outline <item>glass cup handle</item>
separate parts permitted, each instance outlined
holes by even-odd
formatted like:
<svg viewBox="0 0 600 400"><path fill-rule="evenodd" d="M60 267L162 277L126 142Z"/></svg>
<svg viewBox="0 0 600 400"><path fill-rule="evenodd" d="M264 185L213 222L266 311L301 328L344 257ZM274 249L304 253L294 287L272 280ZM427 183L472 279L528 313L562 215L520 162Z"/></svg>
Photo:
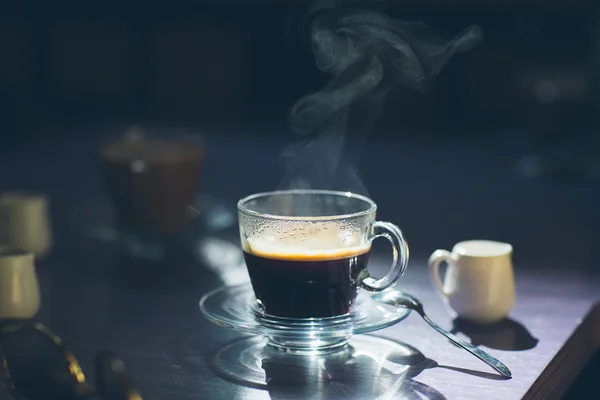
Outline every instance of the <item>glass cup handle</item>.
<svg viewBox="0 0 600 400"><path fill-rule="evenodd" d="M379 279L371 277L366 269L362 271L364 275L361 283L361 287L369 291L381 291L395 284L403 275L407 267L409 256L409 249L401 230L395 225L389 222L373 221L370 226L369 233L369 241L371 242L375 239L381 237L388 239L392 245L393 255L393 261L389 271L383 278Z"/></svg>

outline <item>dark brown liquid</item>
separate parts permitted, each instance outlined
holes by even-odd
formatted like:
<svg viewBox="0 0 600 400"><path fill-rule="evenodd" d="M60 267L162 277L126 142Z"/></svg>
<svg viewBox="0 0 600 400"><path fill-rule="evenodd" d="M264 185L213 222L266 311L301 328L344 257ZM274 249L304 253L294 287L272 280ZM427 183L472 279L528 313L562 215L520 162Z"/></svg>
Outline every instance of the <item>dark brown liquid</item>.
<svg viewBox="0 0 600 400"><path fill-rule="evenodd" d="M297 255L287 258L283 256L268 257L263 254L259 255L244 252L245 260L253 288L260 307L265 313L276 316L293 318L328 317L343 315L349 312L356 298L358 290L358 284L357 280L360 272L366 267L369 251L358 254L342 254L342 258L332 258L331 256L321 259L314 255L304 258Z"/></svg>
<svg viewBox="0 0 600 400"><path fill-rule="evenodd" d="M117 142L102 150L102 158L103 170L109 198L113 206L120 229L166 234L179 233L185 226L189 217L188 207L193 204L197 194L203 157L201 149L176 142L143 140L139 142Z"/></svg>

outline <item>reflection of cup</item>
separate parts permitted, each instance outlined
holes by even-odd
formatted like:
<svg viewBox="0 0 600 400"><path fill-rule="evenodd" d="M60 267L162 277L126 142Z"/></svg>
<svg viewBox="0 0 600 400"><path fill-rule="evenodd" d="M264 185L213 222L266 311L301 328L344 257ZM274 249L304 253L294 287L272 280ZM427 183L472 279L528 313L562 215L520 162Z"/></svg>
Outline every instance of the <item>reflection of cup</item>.
<svg viewBox="0 0 600 400"><path fill-rule="evenodd" d="M114 209L117 227L127 232L169 235L182 233L190 219L189 207L193 205L198 189L203 158L203 148L198 144L184 141L136 138L111 142L102 148L101 154L104 176L109 198Z"/></svg>
<svg viewBox="0 0 600 400"><path fill-rule="evenodd" d="M21 318L33 318L39 309L40 303L39 289L35 267L33 254L28 252L7 247L0 247L0 319Z"/></svg>
<svg viewBox="0 0 600 400"><path fill-rule="evenodd" d="M52 245L52 235L48 213L48 200L44 195L21 192L8 192L0 195L0 240L2 244L17 248L34 253L38 257L42 257L48 254Z"/></svg>
<svg viewBox="0 0 600 400"><path fill-rule="evenodd" d="M340 316L348 313L353 305L360 287L373 291L381 291L394 283L403 275L408 259L408 249L400 230L392 223L375 221L376 204L366 197L348 193L317 190L291 190L252 195L239 201L238 205L240 234L246 263L258 305L264 313L280 317L299 318L316 318ZM393 244L394 263L386 276L378 280L369 276L366 266L372 242L376 237L385 237Z"/></svg>
<svg viewBox="0 0 600 400"><path fill-rule="evenodd" d="M435 286L458 316L471 321L483 323L493 323L501 320L508 314L515 302L515 290L512 260L512 246L506 243L484 240L472 240L458 243L454 247L451 253L445 250L436 250L429 259L429 265L432 279ZM439 275L439 266L443 261L448 264L443 283Z"/></svg>

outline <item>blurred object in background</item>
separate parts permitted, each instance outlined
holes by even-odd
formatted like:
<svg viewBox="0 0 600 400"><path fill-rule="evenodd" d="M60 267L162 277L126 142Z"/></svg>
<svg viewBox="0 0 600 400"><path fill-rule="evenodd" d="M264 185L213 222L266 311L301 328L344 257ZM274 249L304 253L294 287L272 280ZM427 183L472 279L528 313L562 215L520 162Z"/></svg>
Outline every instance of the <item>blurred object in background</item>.
<svg viewBox="0 0 600 400"><path fill-rule="evenodd" d="M33 99L32 92L32 74L34 70L32 62L32 52L31 34L23 20L18 19L12 20L0 20L0 69L0 120L2 124L0 128L0 138L3 143L13 145L22 141L27 134L30 127L28 120L31 116Z"/></svg>
<svg viewBox="0 0 600 400"><path fill-rule="evenodd" d="M523 116L528 138L525 149L530 151L519 161L518 172L525 177L538 177L547 176L565 178L580 176L586 173L587 156L586 145L589 145L590 129L589 96L590 80L582 66L565 66L559 68L549 62L550 67L535 66L525 69L516 77L515 86L519 111Z"/></svg>
<svg viewBox="0 0 600 400"><path fill-rule="evenodd" d="M149 137L141 128L133 127L122 138L105 144L101 149L101 159L105 188L115 215L115 228L122 233L138 237L142 242L146 236L158 239L176 237L184 233L194 216L194 206L198 195L204 157L204 149L197 137L192 138L174 134L166 137Z"/></svg>
<svg viewBox="0 0 600 400"><path fill-rule="evenodd" d="M154 233L170 235L180 233L190 220L188 210L193 204L198 193L204 152L203 148L197 143L176 138L160 139L148 137L139 128L128 132L122 139L105 145L101 151L105 182L109 197L116 212L117 225L125 230L144 230Z"/></svg>
<svg viewBox="0 0 600 400"><path fill-rule="evenodd" d="M34 317L38 312L40 305L40 294L33 254L25 251L8 247L0 247L0 320L15 319L29 319Z"/></svg>
<svg viewBox="0 0 600 400"><path fill-rule="evenodd" d="M198 16L197 21L161 21L155 30L148 34L148 54L152 63L149 72L147 107L151 114L158 113L167 118L181 119L196 115L205 124L212 124L229 119L234 119L245 99L246 69L247 65L244 37L228 20L228 15L221 15L219 20L213 20L208 16Z"/></svg>
<svg viewBox="0 0 600 400"><path fill-rule="evenodd" d="M96 355L95 362L96 384L98 392L104 400L142 400L140 393L136 387L132 378L128 373L124 364L113 352L107 350L103 350Z"/></svg>
<svg viewBox="0 0 600 400"><path fill-rule="evenodd" d="M600 3L596 2L592 14L591 34L592 38L590 72L591 78L592 122L594 129L591 136L590 146L589 146L591 166L592 171L596 176L600 176Z"/></svg>
<svg viewBox="0 0 600 400"><path fill-rule="evenodd" d="M62 2L36 7L13 7L0 16L0 116L6 123L0 129L6 132L2 140L21 143L26 138L60 135L65 125L91 122L172 121L198 123L213 130L234 128L264 130L280 135L286 128L287 113L296 99L321 87L327 77L316 68L307 37L304 15L310 2L277 2L258 0L249 4L234 2L165 3L162 7L150 8L141 13L131 6L108 1L93 16L83 8L71 7ZM484 5L461 1L451 6L439 1L381 2L389 14L400 19L422 21L440 31L457 33L463 27L474 23L481 26L485 40L480 48L456 58L441 74L430 92L424 95L403 91L392 92L383 117L391 121L381 134L410 136L415 131L446 137L466 136L493 140L497 136L491 131L529 129L538 112L525 107L525 99L530 106L537 103L533 80L558 79L561 83L560 103L574 101L566 98L563 72L581 81L589 81L591 52L595 38L594 20L597 7L589 0L538 3L489 2ZM560 117L567 124L578 122L570 112ZM589 97L588 92L582 104L589 111Z"/></svg>
<svg viewBox="0 0 600 400"><path fill-rule="evenodd" d="M0 244L7 245L20 249L31 252L38 258L42 258L50 252L53 240L48 211L48 200L46 195L22 192L6 192L0 194Z"/></svg>
<svg viewBox="0 0 600 400"><path fill-rule="evenodd" d="M33 322L7 323L0 327L0 369L9 390L17 399L42 400L75 400L79 399L100 400L143 400L131 377L126 370L123 362L112 352L105 350L99 352L95 358L96 390L89 384L76 356L63 344L63 340L43 324Z"/></svg>

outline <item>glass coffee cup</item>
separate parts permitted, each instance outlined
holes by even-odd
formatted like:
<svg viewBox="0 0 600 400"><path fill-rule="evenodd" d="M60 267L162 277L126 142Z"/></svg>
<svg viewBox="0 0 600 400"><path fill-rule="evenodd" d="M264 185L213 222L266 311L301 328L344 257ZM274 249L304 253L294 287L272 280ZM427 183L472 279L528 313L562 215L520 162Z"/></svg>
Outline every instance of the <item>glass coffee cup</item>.
<svg viewBox="0 0 600 400"><path fill-rule="evenodd" d="M322 190L286 190L251 195L238 202L239 229L245 260L259 312L282 319L326 319L343 317L352 312L359 290L381 291L395 284L405 272L409 255L408 247L400 229L392 223L375 220L377 207L371 199L354 193ZM392 245L393 261L390 270L384 277L376 279L369 274L367 267L372 241L380 237L388 239Z"/></svg>

